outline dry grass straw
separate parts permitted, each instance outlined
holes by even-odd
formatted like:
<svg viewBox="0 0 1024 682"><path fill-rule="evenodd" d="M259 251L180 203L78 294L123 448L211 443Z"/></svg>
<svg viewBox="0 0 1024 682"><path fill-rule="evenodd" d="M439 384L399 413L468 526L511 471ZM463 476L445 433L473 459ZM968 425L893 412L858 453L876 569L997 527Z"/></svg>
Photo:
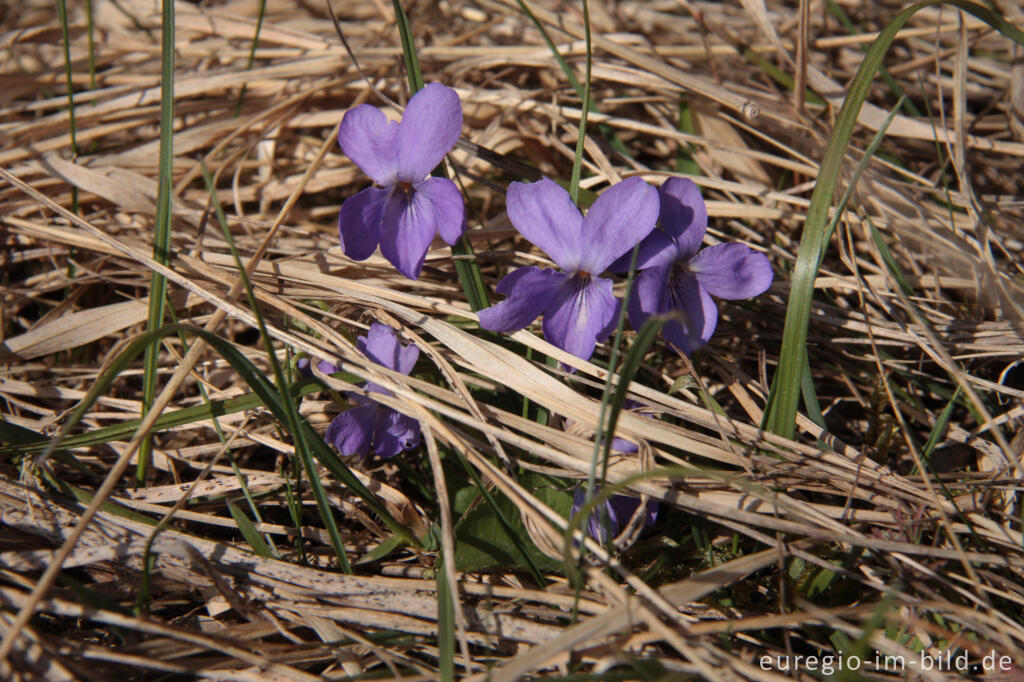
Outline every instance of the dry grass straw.
<svg viewBox="0 0 1024 682"><path fill-rule="evenodd" d="M1024 432L1021 158L1024 154L1022 88L1009 41L951 10L921 12L900 35L887 62L894 77L932 119L897 115L837 231L818 281L807 353L828 431L801 415L798 442L776 438L758 429L781 332L787 283L830 117L867 44L896 6L864 9L862 34L848 35L819 10L753 0L736 5L633 1L593 7L595 111L585 157L588 189L631 174L660 184L683 153L693 158L712 218L711 240L742 239L773 259L777 283L757 302L722 304L719 332L693 363L663 353L640 373L630 392L664 419L622 413L619 435L650 444L655 467L674 466L673 474L631 482L632 490L662 501L661 518L708 534L704 550L641 541L641 551L611 557L595 543L578 600L560 577L545 591L511 570L458 575L458 674L508 680L542 671L603 671L636 655L709 677L769 679L758 658L829 646L833 631L890 654L964 646L979 658L991 649L1024 661L1022 542L1017 493ZM270 1L252 71L243 70L255 26L255 1L178 5L172 302L178 318L214 328L262 364L249 310L230 293L238 278L223 238L208 223L200 160L219 176L218 191L243 258L256 254L278 216L288 215L251 273L273 337L283 346L341 360L344 370L394 391L381 402L423 421L434 470L441 474L437 446L459 451L489 485L515 502L540 546L561 547L567 522L509 474L515 467L585 477L591 442L479 399L498 388L593 430L600 405L583 383L604 380L602 367L574 359L525 330L503 345L475 332L447 251L438 241L420 281L404 280L378 256L357 264L340 254L335 223L339 204L367 182L336 150L307 174L346 108L373 99L320 8ZM130 614L149 525L100 510L68 552L65 569L107 601L95 604L65 584L49 589L1 670L30 679L67 679L138 671L229 679L307 679L377 670L435 676L438 602L432 555L403 549L348 576L326 570L329 542L315 515L302 517L311 566L294 564L282 490L291 449L265 413L221 417L247 446L237 452L248 487L274 521L255 525L281 547L288 562L253 556L221 500L241 486L231 467L217 463L156 543L155 594L147 618ZM155 206L159 107L159 6L146 0L95 3L97 89L90 90L85 16L71 12L78 159L69 159L69 126L60 35L51 3L31 2L0 15L0 168L46 198L0 182L3 257L0 398L7 423L51 435L115 353L144 324ZM526 160L550 175L568 178L580 105L533 27L511 1L412 4L425 77L457 87L464 105L466 141ZM20 607L83 511L66 497L24 486L12 457L0 458L0 632L7 634ZM506 222L502 187L515 178L462 148L452 154L480 220L469 233L491 287L511 266L544 261ZM162 518L222 447L206 420L158 436L150 487L115 486L111 500L153 519ZM343 29L375 86L403 101L400 46L389 5L349 2L339 8ZM374 318L403 329L441 380L430 382L367 365L349 341ZM406 488L395 466L366 461L357 474L407 526L422 534L437 517L436 503ZM388 535L339 484L324 477L350 553L358 559ZM183 378L172 407L196 405L199 381L215 401L245 392L220 358L208 352ZM85 417L89 429L138 418L141 380L133 369ZM571 63L581 65L583 27L575 5L531 6ZM735 50L738 43L770 59L824 98L826 107L800 102ZM862 113L848 173L896 100L881 84ZM105 477L126 446L115 442L74 452L90 474ZM921 451L957 385L965 396L932 452ZM523 357L524 346L578 367L576 384ZM828 604L807 595L819 567L840 574ZM304 401L303 412L319 427L338 409L323 399ZM60 478L93 492L97 481L55 463ZM169 375L185 353L170 337L160 367ZM623 481L642 467L628 460L613 462L608 480ZM681 565L641 580L661 550ZM72 223L52 207L71 208L71 186L79 188L80 219ZM631 154L620 155L595 133L606 125ZM441 503L445 553L451 553L450 510ZM695 126L679 128L679 105L684 93ZM905 292L886 264L890 253L904 274ZM232 115L242 85L247 91L239 116ZM706 410L702 389L723 409Z"/></svg>

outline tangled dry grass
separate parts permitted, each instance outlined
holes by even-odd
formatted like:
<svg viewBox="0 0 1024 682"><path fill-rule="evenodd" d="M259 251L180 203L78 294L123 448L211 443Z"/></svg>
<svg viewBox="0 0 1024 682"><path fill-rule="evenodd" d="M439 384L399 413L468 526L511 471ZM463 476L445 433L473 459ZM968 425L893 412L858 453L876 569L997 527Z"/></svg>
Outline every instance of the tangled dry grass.
<svg viewBox="0 0 1024 682"><path fill-rule="evenodd" d="M590 470L589 440L522 415L523 401L595 429L608 348L592 364L571 358L527 330L504 339L478 333L446 247L437 241L419 281L403 279L379 255L357 264L340 253L336 225L338 206L368 183L333 142L343 112L361 102L380 103L339 42L324 6L270 0L250 69L248 62L259 10L254 0L176 5L173 252L168 275L175 319L210 327L269 373L227 243L214 223L200 165L207 165L277 346L339 359L352 380L371 379L395 392L388 403L422 421L427 439L421 460L351 463L359 478L421 539L442 518L433 550L387 545L393 534L326 470L321 476L356 572L339 573L325 528L279 424L255 403L217 417L231 454L207 417L170 423L156 436L152 472L143 487L124 476L70 553L26 625L15 628L16 616L131 437L140 413L141 365L131 365L86 415L79 433L96 433L34 471L35 439L53 435L121 348L145 327L156 201L160 97L160 6L152 0L95 1L93 59L84 8L72 6L69 21L77 158L73 158L61 29L51 2L0 7L0 228L3 238L0 499L0 632L15 645L0 670L15 679L335 679L358 675L434 679L446 665L437 633L454 629L456 675L490 680L571 673L651 679L668 672L706 679L777 679L760 660L829 653L863 656L868 675L938 679L981 670L870 669L873 652L908 658L964 651L975 665L992 651L1015 662L1005 677L1024 675L1024 554L1018 493L1024 443L1023 299L1024 71L1019 47L972 17L936 7L918 13L899 35L862 115L843 173L847 181L902 89L919 114L899 113L859 182L818 277L807 354L822 415L799 416L795 442L759 429L781 337L791 271L824 143L863 49L899 8L895 3L840 3L854 24L848 30L822 4L749 0L734 4L676 1L593 3L595 111L586 148L583 187L597 189L632 174L658 184L671 172L688 172L705 192L714 240L741 239L771 257L777 281L761 299L724 306L718 334L692 361L661 349L649 354L630 392L659 418L622 413L621 434L650 445L642 459L614 462L609 481L661 466L674 470L629 485L663 504L659 523L630 548L611 553L595 545L577 591L555 564L543 580L512 566L456 567L454 625L446 624L436 576L443 547L454 545L450 516L469 512L449 487L460 457L522 516L524 533L550 554L561 552L565 522L538 479L571 481ZM465 110L464 141L451 156L471 206L470 235L490 289L509 268L540 258L512 229L503 210L504 186L522 177L522 161L550 176L568 178L582 105L534 25L513 0L445 0L408 6L426 78L457 88ZM390 3L340 2L340 25L372 86L403 102L407 98L398 33ZM183 377L168 412L250 394L221 356L207 349L190 368L183 340L172 335L162 344L161 378ZM385 321L422 349L428 369L408 378L366 363L350 340L373 320ZM582 17L575 2L530 4L566 59L582 74ZM277 554L260 557L226 502L245 507L245 492L262 515L251 527ZM339 407L324 391L304 398L301 412L320 430ZM577 366L576 379L526 357L525 348ZM771 68L807 84L815 96L795 99ZM154 550L148 603L138 603L148 541ZM1005 1L1000 10L1020 27L1024 12ZM171 525L154 537L154 525L174 509Z"/></svg>

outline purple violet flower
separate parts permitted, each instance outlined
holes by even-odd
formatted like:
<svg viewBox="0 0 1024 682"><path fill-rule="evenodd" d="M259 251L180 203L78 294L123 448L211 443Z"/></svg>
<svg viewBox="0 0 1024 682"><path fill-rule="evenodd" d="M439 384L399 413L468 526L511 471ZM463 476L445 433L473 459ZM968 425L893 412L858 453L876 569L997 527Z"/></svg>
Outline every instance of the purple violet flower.
<svg viewBox="0 0 1024 682"><path fill-rule="evenodd" d="M500 281L495 292L507 295L505 300L480 312L480 326L491 331L512 332L526 327L539 315L544 315L543 328L545 338L556 346L585 360L590 358L596 345L608 337L615 327L621 303L613 296L611 279L599 277L618 257L630 250L653 229L658 213L658 200L653 187L635 176L614 185L601 194L584 217L573 203L567 191L548 178L529 184L513 182L508 189L506 203L510 221L526 239L543 250L559 267L560 271L529 266L513 271Z"/></svg>
<svg viewBox="0 0 1024 682"><path fill-rule="evenodd" d="M345 254L356 261L368 258L379 245L383 256L408 278L417 279L431 243L438 232L448 244L454 244L464 232L464 204L457 187L449 178L427 177L458 141L462 125L461 103L455 90L432 82L410 98L401 123L389 121L383 112L369 104L362 104L346 112L339 130L338 139L343 152L377 184L343 202L339 218L339 233Z"/></svg>
<svg viewBox="0 0 1024 682"><path fill-rule="evenodd" d="M420 427L418 421L357 393L348 393L347 397L358 405L336 416L328 427L324 439L329 443L333 443L342 455L358 455L363 458L371 450L381 457L388 458L418 446L420 438ZM373 323L366 337L357 337L357 347L367 358L390 369L406 374L412 370L419 356L419 350L415 345L404 346L400 344L393 330L385 324ZM391 392L371 382L364 385L367 391L392 396Z"/></svg>
<svg viewBox="0 0 1024 682"><path fill-rule="evenodd" d="M660 187L660 228L651 232L641 243L636 267L638 271L628 304L630 323L638 330L650 316L675 311L681 311L684 320L671 319L662 326L662 333L669 342L688 355L710 339L717 324L717 308L710 295L725 299L753 298L767 290L773 279L772 267L766 256L740 243L718 244L699 251L707 226L707 210L697 185L688 179L672 177ZM628 271L630 254L612 264L611 269L617 272Z"/></svg>
<svg viewBox="0 0 1024 682"><path fill-rule="evenodd" d="M607 531L612 538L616 537L624 524L628 523L640 505L640 499L630 496L616 494L595 509L588 520L588 535L604 543L607 537L602 528L602 506L607 517ZM619 454L633 454L639 452L639 446L634 442L618 437L613 437L611 444L612 451ZM650 499L647 505L644 526L650 526L656 521L659 509L658 500ZM574 501L570 514L570 518L576 515L585 502L585 485L579 485L574 494ZM625 410L637 410L644 407L640 402L627 399L624 405ZM564 423L563 430L570 431L575 422L567 418ZM644 417L653 418L650 414L639 413ZM593 494L597 495L600 489L598 485Z"/></svg>
<svg viewBox="0 0 1024 682"><path fill-rule="evenodd" d="M592 511L587 523L587 531L590 536L604 544L609 538L615 538L631 519L638 509L641 503L640 499L632 496L615 494L599 505ZM659 508L657 500L649 499L645 511L644 526L653 525L657 519ZM575 491L573 504L570 514L570 518L574 517L583 505L586 497L585 486L581 485ZM598 494L600 488L595 488L594 495Z"/></svg>

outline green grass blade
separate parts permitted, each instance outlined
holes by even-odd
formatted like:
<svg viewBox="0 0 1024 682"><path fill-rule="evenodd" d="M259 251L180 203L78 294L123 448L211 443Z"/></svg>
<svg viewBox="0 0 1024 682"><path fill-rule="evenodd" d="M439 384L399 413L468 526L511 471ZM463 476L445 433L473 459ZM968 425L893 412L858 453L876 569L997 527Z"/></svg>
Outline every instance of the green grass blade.
<svg viewBox="0 0 1024 682"><path fill-rule="evenodd" d="M592 51L592 42L588 0L583 0L583 19L585 35L586 55L585 80L583 94L583 99L576 146L569 190L573 203L577 203L579 191L579 185L582 167L582 161L587 128L587 122L591 101Z"/></svg>
<svg viewBox="0 0 1024 682"><path fill-rule="evenodd" d="M826 246L825 235L829 219L829 212L839 180L842 163L861 107L865 100L877 71L896 34L917 11L939 4L949 4L970 13L1019 43L1024 44L1024 33L985 7L965 0L930 0L914 5L899 13L883 30L871 45L849 88L822 161L801 239L788 302L779 365L773 381L763 424L764 428L784 437L792 438L794 434L813 291L814 280Z"/></svg>
<svg viewBox="0 0 1024 682"><path fill-rule="evenodd" d="M77 159L78 155L73 78L73 71L70 53L70 39L66 4L66 0L57 0L57 7L58 18L61 28L67 90L69 118L69 127L71 146L72 160ZM78 187L72 185L72 212L78 213Z"/></svg>
<svg viewBox="0 0 1024 682"><path fill-rule="evenodd" d="M259 43L259 37L265 15L266 5L266 0L260 0L259 4L257 21L245 69L245 71L251 70L254 62L255 53ZM234 109L233 116L238 117L241 111L244 99L247 89L247 84L243 83Z"/></svg>
<svg viewBox="0 0 1024 682"><path fill-rule="evenodd" d="M516 0L517 4L538 30L560 68L579 97L584 100L584 87L574 73L569 65L559 52L552 38L543 24L522 0ZM605 123L599 123L597 126L601 134L606 138L613 149L628 158L632 158L627 147L621 140L613 128ZM596 111L596 107L592 101L584 107L592 111ZM584 20L587 25L586 29L589 33L589 20Z"/></svg>
<svg viewBox="0 0 1024 682"><path fill-rule="evenodd" d="M952 396L934 424L929 436L928 440L921 451L921 457L922 463L927 469L929 459L945 433L954 408L959 400L961 390L958 385ZM913 475L919 474L916 464L910 474Z"/></svg>
<svg viewBox="0 0 1024 682"><path fill-rule="evenodd" d="M233 469L242 492L257 523L263 523L257 506L250 491L245 478L242 474L238 466L233 449L225 435L218 419L214 417L212 422L215 433L223 446ZM264 538L274 558L280 558L271 535L268 532ZM204 404L209 405L210 401L205 385L198 381L197 386ZM179 334L179 340L185 353L190 350L190 344L184 334ZM168 305L168 311L173 323L179 322L172 305ZM143 566L145 571L149 563L144 562Z"/></svg>
<svg viewBox="0 0 1024 682"><path fill-rule="evenodd" d="M451 590L444 567L443 561L439 560L435 568L436 572L438 620L438 644L440 675L441 682L449 682L455 679L455 667L454 663L455 651L455 618Z"/></svg>
<svg viewBox="0 0 1024 682"><path fill-rule="evenodd" d="M604 430L603 459L606 466L611 454L612 442L619 416L624 406L629 385L639 368L645 354L653 342L665 321L665 317L651 317L643 325L625 358L618 376L617 386L610 405L610 412L607 426Z"/></svg>
<svg viewBox="0 0 1024 682"><path fill-rule="evenodd" d="M174 0L162 0L161 111L157 202L153 254L154 260L163 265L170 264L171 205L173 162L174 77L174 50L175 28ZM167 284L164 275L154 271L151 276L147 328L152 331L162 326L164 321ZM158 377L159 345L146 350L143 381L142 414L147 414L155 399ZM151 453L151 438L147 438L140 444L136 474L136 484L144 485Z"/></svg>
<svg viewBox="0 0 1024 682"><path fill-rule="evenodd" d="M612 441L619 414L624 406L626 389L640 362L647 348L660 328L663 321L653 318L649 319L641 331L623 366L619 378L618 390L613 395L612 386L622 340L626 317L626 306L620 307L612 348L599 411L597 434L594 439L592 458L585 491L585 501L589 500L596 491L598 457L603 445L600 479L603 483L606 477L608 463L611 453ZM632 249L624 299L629 300L635 280L637 260L640 248L639 243ZM609 409L611 410L606 427L604 425ZM637 355L634 366L632 359Z"/></svg>
<svg viewBox="0 0 1024 682"><path fill-rule="evenodd" d="M465 233L456 244L451 247L457 274L471 308L475 313L490 306L487 290L473 247Z"/></svg>
<svg viewBox="0 0 1024 682"><path fill-rule="evenodd" d="M413 95L423 88L424 84L415 44L407 14L399 0L393 0L393 4L397 21L410 90Z"/></svg>
<svg viewBox="0 0 1024 682"><path fill-rule="evenodd" d="M910 99L906 97L905 92L885 66L881 65L878 72L893 93L903 98L901 105L909 116L918 117L923 116ZM864 29L854 25L841 6L834 0L826 0L825 5L827 12L839 20L843 27L849 35L863 33ZM867 48L861 43L858 47L864 52Z"/></svg>
<svg viewBox="0 0 1024 682"><path fill-rule="evenodd" d="M882 141L889 127L897 114L906 96L900 98L889 113L867 147L863 156L856 166L852 177L837 206L827 227L824 239L826 243L830 241L861 177L866 170ZM820 269L824 255L824 249L820 255L821 259L816 267Z"/></svg>
<svg viewBox="0 0 1024 682"><path fill-rule="evenodd" d="M902 270L897 264L893 255L879 232L870 217L864 216L869 228L873 241L878 249L881 256L888 269L895 279L902 292L909 297L914 295L913 289L907 281Z"/></svg>
<svg viewBox="0 0 1024 682"><path fill-rule="evenodd" d="M558 51L557 47L544 26L522 0L516 0L517 4L538 30L559 66L572 86L576 91L578 95L582 98L584 89L568 64Z"/></svg>
<svg viewBox="0 0 1024 682"><path fill-rule="evenodd" d="M287 474L284 468L284 462L279 465L279 474L285 484L284 492L286 505L292 524L294 531L294 542L298 563L305 563L306 561L302 530L302 515L301 508L294 494L292 483ZM297 482L298 482L298 468L296 465L295 469Z"/></svg>

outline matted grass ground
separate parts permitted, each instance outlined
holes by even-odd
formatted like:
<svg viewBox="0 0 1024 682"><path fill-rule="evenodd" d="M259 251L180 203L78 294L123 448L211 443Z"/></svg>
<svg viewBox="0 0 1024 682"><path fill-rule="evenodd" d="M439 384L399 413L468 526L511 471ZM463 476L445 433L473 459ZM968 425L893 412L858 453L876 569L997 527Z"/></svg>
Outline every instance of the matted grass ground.
<svg viewBox="0 0 1024 682"><path fill-rule="evenodd" d="M168 319L208 327L274 380L201 171L207 166L281 362L298 352L339 360L344 374L300 383L302 414L319 433L344 406L338 393L367 378L395 392L388 404L422 421L424 444L394 459L345 462L381 504L375 512L320 459L316 470L352 572L346 573L290 435L225 356L185 334L165 337L158 358L162 385L179 369L181 383L157 424L151 468L140 486L131 466L77 541L64 543L137 430L142 406L142 360L108 372L117 354L145 329L151 277L160 133L161 12L153 0L96 1L68 8L70 75L74 93L74 159L61 24L52 2L0 6L0 297L0 425L0 628L5 644L0 676L15 679L296 679L569 676L573 679L777 679L779 675L849 679L1024 675L1024 553L1018 492L1024 445L1024 221L1024 50L974 17L936 6L915 14L895 40L861 114L839 178L840 195L901 94L908 96L860 177L817 276L806 349L810 369L794 441L760 429L780 347L792 272L820 162L847 85L877 32L902 8L896 2L593 2L593 97L581 186L595 192L635 174L656 185L681 172L701 185L711 217L708 242L741 240L770 257L776 282L754 301L721 301L719 327L711 343L687 359L656 341L628 392L656 418L622 412L619 433L644 444L637 456L612 460L608 481L628 481L633 492L661 500L658 521L607 549L593 543L575 582L559 559L574 482L589 472L610 343L584 363L545 343L537 325L508 337L480 331L445 246L436 240L420 280L407 280L378 255L356 263L340 252L338 206L370 182L336 147L336 129L346 109L362 102L384 106L366 81L400 103L408 99L399 35L390 2L342 2L334 8L363 73L354 68L322 4L269 1L249 67L260 4L251 0L176 5L173 220ZM457 88L464 107L463 141L449 157L468 195L468 233L489 290L514 266L546 262L511 226L504 211L505 187L534 171L568 180L582 105L532 20L514 0L447 0L407 6L425 78ZM391 325L422 352L412 377L382 370L358 354L352 341L375 320ZM578 3L530 3L533 14L579 77L584 71L583 19ZM114 379L57 452L42 463L35 459L94 384ZM1002 15L1020 28L1024 13L1014 2L996 2ZM39 582L64 545L63 571L53 584ZM545 356L577 366L570 376Z"/></svg>

